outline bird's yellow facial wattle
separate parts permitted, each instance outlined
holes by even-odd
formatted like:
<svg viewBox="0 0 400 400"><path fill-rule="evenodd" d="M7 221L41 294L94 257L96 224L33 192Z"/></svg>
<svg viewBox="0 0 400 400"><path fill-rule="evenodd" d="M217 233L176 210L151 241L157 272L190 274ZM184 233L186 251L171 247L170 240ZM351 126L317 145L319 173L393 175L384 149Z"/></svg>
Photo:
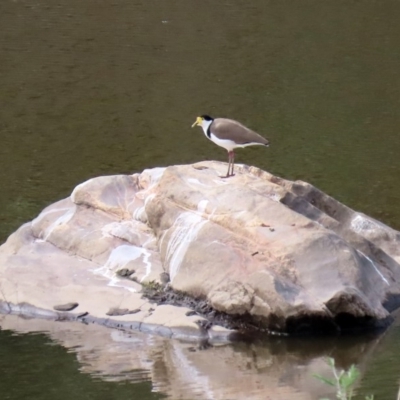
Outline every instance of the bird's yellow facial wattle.
<svg viewBox="0 0 400 400"><path fill-rule="evenodd" d="M196 125L201 126L202 124L203 118L199 117L197 117L197 118L193 125L192 124L192 128L196 126Z"/></svg>

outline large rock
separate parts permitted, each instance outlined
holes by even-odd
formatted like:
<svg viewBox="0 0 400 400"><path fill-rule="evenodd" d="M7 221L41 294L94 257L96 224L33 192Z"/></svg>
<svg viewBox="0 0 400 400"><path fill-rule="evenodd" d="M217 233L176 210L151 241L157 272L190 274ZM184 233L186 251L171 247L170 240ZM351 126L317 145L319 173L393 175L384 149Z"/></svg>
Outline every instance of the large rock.
<svg viewBox="0 0 400 400"><path fill-rule="evenodd" d="M115 319L152 326L157 325L170 329L183 328L198 329L192 317L185 317L183 312L149 312L139 294L141 284L159 280L161 272L169 273L172 288L196 298L206 299L215 310L242 318L268 330L290 332L306 329L337 329L367 324L379 325L388 320L389 313L400 305L399 233L366 215L355 212L307 183L286 181L254 167L237 167L237 176L227 179L220 178L227 164L212 162L153 169L129 176L111 176L96 178L77 186L70 197L46 208L36 219L20 228L0 249L0 273L4 311L22 310L19 305L27 303L42 310L52 310L54 305L71 302L79 302L78 313L85 311L102 322L111 306L136 311ZM134 281L119 277L116 272L123 268L134 271Z"/></svg>

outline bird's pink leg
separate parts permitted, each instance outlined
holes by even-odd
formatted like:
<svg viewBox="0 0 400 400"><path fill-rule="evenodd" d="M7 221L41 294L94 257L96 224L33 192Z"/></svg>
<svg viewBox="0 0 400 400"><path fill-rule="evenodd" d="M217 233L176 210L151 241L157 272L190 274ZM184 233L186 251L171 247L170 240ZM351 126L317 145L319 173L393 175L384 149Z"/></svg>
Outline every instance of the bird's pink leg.
<svg viewBox="0 0 400 400"><path fill-rule="evenodd" d="M226 176L223 177L226 178L227 178L234 175L233 173L233 169L234 153L233 151L229 151L228 154L228 170Z"/></svg>

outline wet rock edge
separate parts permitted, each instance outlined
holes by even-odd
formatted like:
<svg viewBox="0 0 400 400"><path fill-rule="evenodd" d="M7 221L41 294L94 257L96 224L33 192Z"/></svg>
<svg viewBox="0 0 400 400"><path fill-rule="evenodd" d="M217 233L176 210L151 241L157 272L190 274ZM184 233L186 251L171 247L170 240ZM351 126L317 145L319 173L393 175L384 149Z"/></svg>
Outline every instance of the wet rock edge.
<svg viewBox="0 0 400 400"><path fill-rule="evenodd" d="M103 318L95 317L86 312L81 313L63 312L40 308L28 303L23 303L15 304L4 301L0 301L0 313L17 315L23 318L37 318L51 320L58 322L68 321L73 322L73 321L88 324L98 324L110 328L128 331L136 331L144 333L149 333L168 338L181 340L190 342L211 343L226 343L237 340L234 332L222 331L215 331L207 329L195 329L188 327L166 327L166 326L135 321L121 321L111 318Z"/></svg>

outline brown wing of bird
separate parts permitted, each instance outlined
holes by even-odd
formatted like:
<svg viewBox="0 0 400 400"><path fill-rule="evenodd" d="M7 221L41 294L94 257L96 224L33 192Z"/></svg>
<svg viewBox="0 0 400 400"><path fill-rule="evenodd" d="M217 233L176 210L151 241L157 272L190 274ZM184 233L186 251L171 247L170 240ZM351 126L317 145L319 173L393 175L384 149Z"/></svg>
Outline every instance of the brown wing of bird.
<svg viewBox="0 0 400 400"><path fill-rule="evenodd" d="M228 119L222 118L218 118L213 121L210 127L212 133L214 133L218 138L228 140L232 140L239 145L243 145L252 143L256 144L260 144L268 146L269 142L268 140L257 133L253 131L236 121Z"/></svg>

